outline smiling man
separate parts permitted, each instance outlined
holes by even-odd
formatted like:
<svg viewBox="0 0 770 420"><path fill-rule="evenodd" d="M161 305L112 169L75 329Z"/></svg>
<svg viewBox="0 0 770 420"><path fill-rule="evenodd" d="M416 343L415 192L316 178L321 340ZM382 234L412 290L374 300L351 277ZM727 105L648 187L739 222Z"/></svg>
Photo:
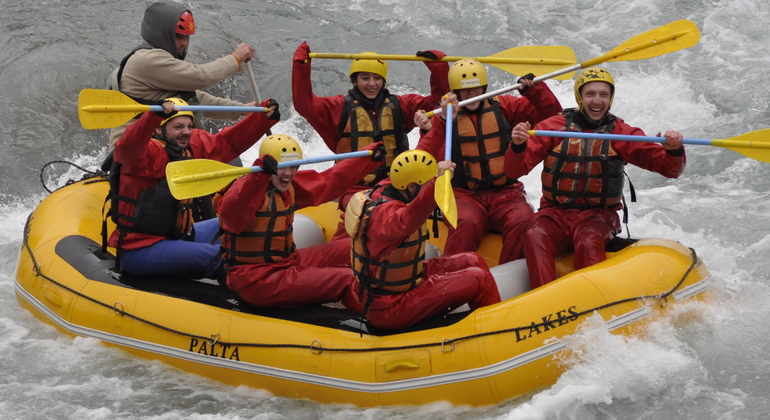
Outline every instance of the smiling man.
<svg viewBox="0 0 770 420"><path fill-rule="evenodd" d="M523 184L515 178L507 177L503 171L504 154L511 140L511 127L520 122L528 121L534 124L560 112L562 108L558 100L545 83L533 84L534 75L530 74L518 79L523 86L519 91L523 96L503 95L471 103L461 108L457 106L458 100L468 100L486 93L488 82L485 67L476 60L466 59L457 62L449 69L449 81L452 91L442 99L443 114L429 121L424 112L419 112L413 117L422 130L428 130L416 147L435 156L444 156L446 129L446 104L453 103L455 111L452 138L451 160L458 166L451 181L457 203L458 221L456 228L450 228L443 255L450 255L477 250L485 234L491 229L502 233L503 245L499 259L499 264L522 258L521 237L534 211L527 202Z"/></svg>
<svg viewBox="0 0 770 420"><path fill-rule="evenodd" d="M270 108L268 113L254 113L215 134L193 128L194 117L191 111L175 111L175 107L188 104L177 97L163 101L164 112L145 112L134 124L130 125L115 145L113 163L110 169L110 194L116 228L109 238L108 245L117 249L116 268L133 275L153 277L216 278L220 264L219 246L210 243L220 228L215 218L194 223L194 213L211 204L209 197L181 200L176 200L171 194L165 172L168 163L189 158L203 158L227 162L239 156L267 132L280 118L277 102L271 99L259 104Z"/></svg>
<svg viewBox="0 0 770 420"><path fill-rule="evenodd" d="M575 249L574 265L577 270L605 260L605 246L620 230L620 221L617 211L622 208L624 177L624 164L630 163L670 178L676 178L683 172L686 161L681 133L670 130L665 133L666 144L626 141L530 136L530 123L520 123L513 129L511 145L505 155L505 172L510 177L519 177L529 173L539 162L544 162L542 176L542 197L540 207L526 233L524 248L532 289L556 279L555 256ZM631 126L609 112L614 98L615 82L610 73L602 68L590 68L583 71L575 81L574 92L578 107L566 110L536 125L534 130L566 131L645 136L643 130Z"/></svg>

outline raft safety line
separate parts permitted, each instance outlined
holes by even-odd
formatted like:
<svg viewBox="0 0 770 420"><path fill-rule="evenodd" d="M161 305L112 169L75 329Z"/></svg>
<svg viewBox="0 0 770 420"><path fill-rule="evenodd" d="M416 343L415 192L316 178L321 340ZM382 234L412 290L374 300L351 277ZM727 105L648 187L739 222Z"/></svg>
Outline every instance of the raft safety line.
<svg viewBox="0 0 770 420"><path fill-rule="evenodd" d="M97 176L105 176L105 173L100 171L93 172L86 169L72 162L61 160L54 160L46 163L41 169L39 174L39 178L44 189L50 194L57 190L66 186L74 183L83 181ZM84 172L89 175L85 175L79 180L74 180L70 179L63 185L52 191L47 187L43 178L44 172L46 168L55 163L65 163L70 165Z"/></svg>

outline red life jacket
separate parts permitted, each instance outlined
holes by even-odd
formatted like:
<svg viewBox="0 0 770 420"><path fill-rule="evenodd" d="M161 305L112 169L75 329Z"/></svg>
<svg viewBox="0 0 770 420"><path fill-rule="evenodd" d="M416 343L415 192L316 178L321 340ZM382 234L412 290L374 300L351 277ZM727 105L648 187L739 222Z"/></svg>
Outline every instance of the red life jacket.
<svg viewBox="0 0 770 420"><path fill-rule="evenodd" d="M624 163L612 147L611 140L566 138L551 150L545 160L541 178L543 196L547 202L555 206L580 209L599 208L611 208L622 201L624 182ZM566 131L584 131L572 121L574 109L563 111L566 119L565 125ZM598 133L611 133L616 118L610 114L609 121L592 132Z"/></svg>

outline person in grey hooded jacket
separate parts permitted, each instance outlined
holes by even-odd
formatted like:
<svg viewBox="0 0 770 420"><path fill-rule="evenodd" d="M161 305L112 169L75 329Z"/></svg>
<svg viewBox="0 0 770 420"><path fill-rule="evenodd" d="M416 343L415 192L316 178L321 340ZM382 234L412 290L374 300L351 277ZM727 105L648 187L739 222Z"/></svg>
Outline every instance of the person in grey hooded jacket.
<svg viewBox="0 0 770 420"><path fill-rule="evenodd" d="M184 5L168 0L164 0L151 5L146 9L141 27L142 42L121 60L120 66L114 70L110 78L110 88L124 93L139 103L154 104L163 99L171 97L179 97L192 104L239 106L256 106L255 102L245 104L235 101L217 97L202 91L239 72L243 63L251 59L255 49L247 43L241 43L231 54L205 64L195 64L185 61L190 35L195 34L195 23L191 11ZM209 112L202 115L207 118L230 120L237 120L241 114L233 113L215 113ZM133 120L125 125L111 129L110 138L111 148L115 143Z"/></svg>

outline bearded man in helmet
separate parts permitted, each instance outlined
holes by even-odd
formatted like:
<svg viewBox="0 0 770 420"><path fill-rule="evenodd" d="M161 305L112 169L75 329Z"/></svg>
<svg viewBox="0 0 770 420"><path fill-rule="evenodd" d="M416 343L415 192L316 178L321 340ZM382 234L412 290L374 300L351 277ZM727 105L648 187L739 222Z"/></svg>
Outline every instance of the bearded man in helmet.
<svg viewBox="0 0 770 420"><path fill-rule="evenodd" d="M370 144L366 149L373 150L371 157L348 159L321 173L311 170L298 171L298 166L278 168L278 162L289 162L303 158L302 150L296 140L289 135L275 134L266 138L260 145L259 156L253 165L262 167L263 171L248 174L238 179L214 200L223 231L222 244L225 254L228 287L236 292L249 304L261 307L287 307L340 301L347 307L356 306L355 280L351 271L349 258L350 238L295 250L292 225L295 210L331 201L381 164L385 156L385 150L381 143Z"/></svg>
<svg viewBox="0 0 770 420"><path fill-rule="evenodd" d="M446 129L446 104L453 103L455 112L452 139L452 160L459 166L453 177L452 184L457 204L458 221L455 229L450 226L444 251L445 255L477 250L485 234L491 230L500 231L503 244L499 259L500 264L522 258L522 236L534 212L527 200L523 184L513 177L507 177L503 170L504 156L511 139L511 130L514 125L526 121L534 124L562 111L560 103L545 83L533 84L534 75L529 74L519 79L521 96L503 95L471 103L461 108L457 106L459 100L468 100L486 93L488 82L486 70L478 60L464 59L453 64L449 73L449 81L452 91L441 100L444 113L429 120L423 111L416 113L414 119L422 130L429 130L421 138L416 148L430 153L435 156L444 156Z"/></svg>
<svg viewBox="0 0 770 420"><path fill-rule="evenodd" d="M397 154L410 149L407 135L415 126L411 116L418 110L434 108L449 87L447 80L448 64L440 61L425 61L430 73L430 95L426 96L415 94L392 95L385 86L388 79L388 63L383 59L357 59L352 61L349 73L352 88L347 95L320 97L315 95L312 88L310 46L304 41L294 52L292 74L292 93L295 110L308 121L332 152L341 153L359 150L374 142L383 141L388 154L382 165L370 174L339 199L339 208L344 211L348 201L355 192L370 188L383 179L387 178L390 165ZM446 56L441 51L430 50L417 52L417 56L438 60ZM345 235L344 225L340 223L335 239Z"/></svg>
<svg viewBox="0 0 770 420"><path fill-rule="evenodd" d="M555 256L575 249L574 268L578 270L606 260L605 247L620 230L620 221L617 211L622 208L624 165L629 163L671 178L677 178L684 169L686 160L681 133L671 130L665 132L665 144L627 141L530 136L528 132L531 128L530 123L522 123L513 128L511 147L506 151L505 170L510 178L525 175L539 163L544 162L542 177L542 197L539 209L526 233L525 253L532 289L556 279ZM566 131L645 136L643 130L631 126L609 112L615 94L615 81L608 71L595 67L584 70L575 81L574 92L578 107L569 109L536 125L534 130Z"/></svg>
<svg viewBox="0 0 770 420"><path fill-rule="evenodd" d="M385 329L405 328L426 318L450 311L467 303L472 309L500 302L500 296L495 282L483 258L474 252L461 253L450 256L433 258L424 261L428 232L426 221L436 207L434 192L436 175L447 170L454 171L455 165L452 161L437 162L429 153L418 150L401 153L393 162L390 179L368 191L360 191L351 199L346 211L345 222L349 234L353 237L351 255L353 270L359 283L363 312L372 325Z"/></svg>
<svg viewBox="0 0 770 420"><path fill-rule="evenodd" d="M250 60L254 53L254 48L246 43L242 43L230 54L205 64L195 64L184 61L188 50L190 36L196 33L195 21L191 12L186 6L169 0L164 0L151 5L146 9L141 26L142 42L121 60L119 67L114 70L109 79L111 89L121 91L139 103L152 104L165 98L178 97L192 104L226 106L256 106L255 102L245 104L235 101L214 96L202 91L215 85L223 80L236 74L241 70L241 64ZM206 112L202 114L205 118L228 120L237 120L241 114L233 113ZM109 145L113 146L133 120L125 125L111 129Z"/></svg>
<svg viewBox="0 0 770 420"><path fill-rule="evenodd" d="M195 158L205 158L227 163L247 150L281 118L275 100L264 101L261 106L269 106L269 113L254 113L230 127L225 128L216 134L193 128L194 117L191 111L175 111L175 106L186 106L186 102L178 98L170 98L162 103L165 112L145 112L134 124L130 125L115 145L113 152L114 161L110 169L110 191L113 219L117 226L106 244L117 249L116 268L133 275L153 277L214 278L220 265L219 245L210 244L219 228L216 218L193 224L193 213L206 204L210 207L210 198L177 200L171 195L166 177L166 165L173 161Z"/></svg>

